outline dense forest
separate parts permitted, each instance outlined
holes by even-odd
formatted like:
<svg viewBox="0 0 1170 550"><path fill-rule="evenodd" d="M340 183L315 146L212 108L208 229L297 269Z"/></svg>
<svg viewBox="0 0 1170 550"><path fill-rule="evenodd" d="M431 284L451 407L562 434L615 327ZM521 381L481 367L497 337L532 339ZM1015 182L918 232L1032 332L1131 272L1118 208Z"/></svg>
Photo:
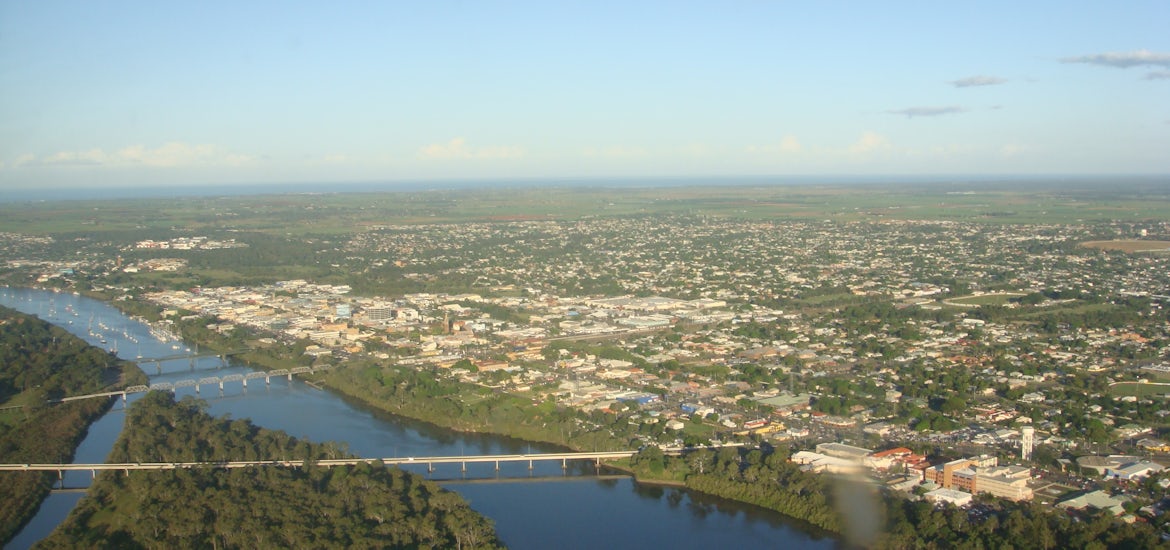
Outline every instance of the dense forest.
<svg viewBox="0 0 1170 550"><path fill-rule="evenodd" d="M66 395L98 392L119 384L125 367L127 379L138 381L141 374L133 365L119 362L104 351L90 346L64 330L31 316L0 306L0 413L0 463L45 463L68 462L89 425L109 407L109 401L98 399L51 405L46 400ZM56 475L52 473L14 472L0 475L0 542L8 542L31 517L49 491Z"/></svg>
<svg viewBox="0 0 1170 550"><path fill-rule="evenodd" d="M1077 518L1030 502L1015 503L997 499L978 499L979 503L968 509L936 505L885 491L862 480L807 473L787 460L787 449L741 451L737 449L702 450L679 457L664 456L658 448L648 447L630 461L640 479L684 479L687 488L775 510L830 532L841 534L850 543L865 547L899 549L989 548L1004 549L1101 548L1138 549L1163 547L1156 533L1147 523L1118 528L1117 519L1107 513L1090 513Z"/></svg>
<svg viewBox="0 0 1170 550"><path fill-rule="evenodd" d="M446 548L492 548L500 546L490 521L471 510L462 498L421 477L377 463L328 468L316 466L316 460L345 456L337 446L302 441L278 431L264 430L245 420L217 419L205 414L202 402L188 398L176 403L168 392L151 392L131 407L123 434L109 457L112 462L211 461L265 458L300 461L300 468L270 466L232 470L217 468L164 471L109 472L102 474L66 522L38 546L45 548Z"/></svg>

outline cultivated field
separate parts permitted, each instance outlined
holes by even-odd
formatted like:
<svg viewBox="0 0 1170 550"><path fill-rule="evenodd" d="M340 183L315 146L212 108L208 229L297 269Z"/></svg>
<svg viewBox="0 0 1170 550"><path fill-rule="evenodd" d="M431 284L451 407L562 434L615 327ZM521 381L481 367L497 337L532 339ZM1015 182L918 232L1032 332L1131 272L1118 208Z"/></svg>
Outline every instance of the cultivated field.
<svg viewBox="0 0 1170 550"><path fill-rule="evenodd" d="M325 236L382 226L480 221L558 220L651 215L707 216L748 221L781 219L838 222L912 220L975 222L991 224L1052 224L1121 221L1170 220L1170 195L1164 186L1120 181L1085 181L1075 185L1054 186L1051 182L940 182L929 184L901 184L733 185L714 177L709 184L644 186L628 185L524 185L424 191L397 191L389 184L385 192L323 193L279 193L251 196L199 196L176 198L58 201L23 201L0 203L0 231L31 235L54 234L90 235L116 233L148 234L183 227L193 231L231 230L302 236Z"/></svg>

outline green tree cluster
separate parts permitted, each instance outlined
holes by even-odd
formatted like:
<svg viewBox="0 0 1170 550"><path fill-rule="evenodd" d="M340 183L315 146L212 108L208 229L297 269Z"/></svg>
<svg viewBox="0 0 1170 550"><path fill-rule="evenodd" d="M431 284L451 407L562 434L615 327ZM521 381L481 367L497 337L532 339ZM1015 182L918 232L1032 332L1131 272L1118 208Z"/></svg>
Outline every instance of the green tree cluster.
<svg viewBox="0 0 1170 550"><path fill-rule="evenodd" d="M200 468L163 471L105 472L70 516L39 548L496 548L500 545L490 521L476 513L458 496L421 477L377 462L329 468L316 466L318 460L342 455L335 445L308 443L279 432L260 429L245 421L213 418L203 412L200 402L187 398L177 404L167 392L152 392L134 404L127 416L126 426L109 459L116 462L197 460L220 461L250 457L299 460L300 468L269 466L242 469Z"/></svg>
<svg viewBox="0 0 1170 550"><path fill-rule="evenodd" d="M996 501L969 509L935 505L831 475L809 473L787 460L787 449L737 449L701 450L679 457L664 457L659 449L648 447L631 460L632 464L656 466L661 460L663 471L680 466L687 470L686 485L691 489L768 508L844 537L849 544L861 547L885 549L1013 548L1020 549L1089 548L1143 549L1164 547L1152 526L1141 523L1124 527L1109 513L1088 513L1077 519L1057 510L1030 502Z"/></svg>
<svg viewBox="0 0 1170 550"><path fill-rule="evenodd" d="M46 402L51 398L104 391L119 381L124 369L142 376L132 365L118 362L105 352L46 322L0 306L0 403L9 408L0 414L0 463L68 463L90 424L101 416L109 406L109 400L94 399L51 405ZM0 543L8 542L33 515L57 478L53 473L19 472L4 475L0 488Z"/></svg>

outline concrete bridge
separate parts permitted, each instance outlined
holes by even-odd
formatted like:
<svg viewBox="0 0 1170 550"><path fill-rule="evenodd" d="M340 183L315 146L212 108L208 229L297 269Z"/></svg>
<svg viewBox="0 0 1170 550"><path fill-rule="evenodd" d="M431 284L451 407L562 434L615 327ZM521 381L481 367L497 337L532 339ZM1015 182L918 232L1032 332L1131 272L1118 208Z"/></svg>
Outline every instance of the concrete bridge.
<svg viewBox="0 0 1170 550"><path fill-rule="evenodd" d="M161 364L165 362L187 359L191 368L194 369L196 360L205 357L218 357L220 360L220 367L225 366L228 357L245 353L252 350L249 348L239 349L220 352L206 352L200 353L196 347L195 352L148 358L139 358L134 361L141 368L145 368L145 365L154 364L157 373L161 375L162 371Z"/></svg>
<svg viewBox="0 0 1170 550"><path fill-rule="evenodd" d="M501 463L514 462L527 462L530 470L537 461L560 461L565 469L569 460L591 460L599 467L603 460L626 459L639 451L613 451L609 452L580 452L529 454L421 457L325 459L310 462L319 467L352 466L359 464L374 464L380 461L385 466L424 465L432 472L437 464L460 464L462 471L466 472L467 464L492 463L498 472ZM131 471L149 471L210 468L225 469L264 467L304 467L306 460L267 460L263 461L166 462L151 462L92 464L77 463L71 464L0 464L0 472L41 471L55 471L61 479L66 471L89 471L95 477L99 471L121 471L128 475Z"/></svg>
<svg viewBox="0 0 1170 550"><path fill-rule="evenodd" d="M498 472L501 463L516 462L527 462L529 470L533 469L536 461L560 461L563 468L567 468L569 460L589 460L599 466L605 461L628 458L640 452L635 450L621 451L579 452L524 454L415 457L324 459L310 462L318 467L351 466L362 464L373 465L378 462L386 466L425 465L429 471L433 471L436 464L460 464L462 472L466 472L468 464L483 463L493 464ZM95 478L99 471L121 471L128 475L131 471L145 470L149 471L210 468L227 469L265 467L303 467L307 462L303 460L266 460L258 461L170 462L90 464L79 463L71 464L0 464L0 472L39 471L56 471L61 479L66 471L90 471ZM689 451L719 447L675 448L662 449L665 454L679 455ZM741 443L732 443L724 447L741 447Z"/></svg>
<svg viewBox="0 0 1170 550"><path fill-rule="evenodd" d="M224 384L231 382L241 382L243 387L247 388L248 380L263 378L266 385L270 384L271 378L285 376L290 382L293 376L299 374L310 374L331 369L332 365L323 365L318 367L301 366L290 369L278 369L270 371L254 371L243 374L231 374L220 377L214 376L180 380L173 382L160 382L147 385L130 386L123 390L90 394L71 396L49 401L51 403L62 403L76 400L120 396L124 402L129 394L142 393L149 391L169 391L174 392L183 387L194 387L198 395L203 385L216 385L221 393L224 389Z"/></svg>

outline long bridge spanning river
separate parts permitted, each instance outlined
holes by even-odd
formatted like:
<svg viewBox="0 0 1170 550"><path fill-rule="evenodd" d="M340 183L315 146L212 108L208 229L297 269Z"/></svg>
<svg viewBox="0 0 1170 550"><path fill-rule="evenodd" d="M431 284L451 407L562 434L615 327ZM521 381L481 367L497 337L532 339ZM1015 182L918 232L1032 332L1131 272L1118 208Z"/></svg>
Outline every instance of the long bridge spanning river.
<svg viewBox="0 0 1170 550"><path fill-rule="evenodd" d="M224 384L230 382L241 382L243 387L247 388L248 380L264 378L266 386L270 384L271 378L284 376L291 382L293 375L301 374L310 374L330 369L331 365L325 364L317 367L302 366L289 369L278 369L270 371L255 371L239 374L229 374L222 377L213 376L180 380L172 382L159 382L148 385L140 385L130 386L123 390L71 396L49 401L53 403L61 403L78 400L96 398L119 396L125 401L128 394L142 393L150 391L168 391L175 392L178 388L189 387L194 387L198 395L203 385L217 385L220 391L224 391Z"/></svg>
<svg viewBox="0 0 1170 550"><path fill-rule="evenodd" d="M411 456L388 459L326 459L310 461L313 465L320 467L372 465L379 462L384 466L426 466L429 472L433 472L435 465L459 465L465 473L469 463L492 463L498 471L501 462L528 462L529 470L537 461L559 461L562 468L568 468L570 460L591 460L599 467L603 461L632 458L639 451L602 451L596 452L545 453L531 454L494 454L447 456ZM60 463L16 463L12 465L0 465L0 472L55 472L61 476L68 472L89 472L95 475L104 470L120 470L128 475L133 470L163 470L209 468L251 468L271 466L290 468L299 468L305 465L305 460L235 460L231 461L95 463L71 463L67 465ZM700 449L720 447L677 447L661 449L664 454L677 455ZM721 447L740 447L744 444L727 444Z"/></svg>
<svg viewBox="0 0 1170 550"><path fill-rule="evenodd" d="M194 370L198 359L208 357L217 357L219 360L219 364L216 368L226 366L228 358L251 351L251 348L245 348L227 351L209 352L200 352L196 345L196 349L192 352L154 357L139 357L133 361L142 369L145 365L154 364L156 373L162 375L162 363L186 359L189 363L191 369Z"/></svg>
<svg viewBox="0 0 1170 550"><path fill-rule="evenodd" d="M219 357L222 363L229 357L252 351L250 348L243 348L234 350L220 352L214 351L201 353L197 349L193 352L182 353L156 357L138 358L134 361L139 364L159 363L184 359L193 360L205 357Z"/></svg>
<svg viewBox="0 0 1170 550"><path fill-rule="evenodd" d="M264 373L253 373L234 356L223 360L191 342L153 338L147 326L106 304L70 294L0 287L0 304L36 315L52 307L77 313L77 318L103 319L111 333L121 332L141 342L122 349L120 359L137 360L153 383L169 382L154 388L167 392L184 379L195 379L189 388L178 388L179 396L192 395L201 378L217 377L201 385L209 415L248 419L265 429L282 430L307 441L343 443L351 454L428 477L473 501L476 510L493 520L503 542L516 549L554 547L569 540L579 547L608 547L619 537L624 546L721 547L752 547L769 546L829 549L840 545L836 541L766 510L689 492L682 488L666 491L638 486L628 475L614 476L604 466L624 461L587 455L560 458L563 448L493 435L453 431L391 415L380 414L331 392L314 390L292 372L270 371L271 391L261 385ZM116 406L92 426L73 457L78 464L65 471L53 465L38 465L36 475L59 481L36 515L5 548L28 549L45 537L76 507L92 477L147 475L146 468L174 468L173 462L194 460L195 455L109 458L127 418ZM264 468L304 468L304 462L279 460L303 456L274 454L264 456L218 455L214 458L232 461L255 458L270 459L269 464L252 466L259 473ZM95 346L98 338L87 333L85 324L62 318L53 321ZM0 472L0 484L9 483L16 472L34 467L16 464ZM169 466L102 464L103 462L172 461ZM130 404L151 388L149 382L127 397ZM244 469L212 470L223 465L213 462L200 467L219 472L249 472ZM178 475L199 470L159 470L156 476ZM183 346L189 346L199 355L193 368ZM224 382L224 399L211 399L220 382ZM114 400L129 388L119 387L105 399ZM163 360L160 374L146 358ZM27 456L18 462L56 462ZM249 386L246 398L239 391L245 379ZM275 377L294 374L291 383ZM232 374L251 375L236 382ZM375 457L397 457L378 462ZM524 453L532 457L532 470ZM430 459L446 458L443 464ZM601 461L600 473L593 466Z"/></svg>
<svg viewBox="0 0 1170 550"><path fill-rule="evenodd" d="M514 462L527 462L530 471L536 461L560 461L563 468L567 468L569 460L591 460L599 467L603 461L628 458L640 452L635 450L621 451L522 454L376 458L323 459L311 461L313 465L321 467L346 466L381 463L386 466L425 465L429 471L433 471L436 464L460 464L462 471L466 472L467 464L478 463L491 463L498 472L501 463ZM76 463L70 464L0 464L0 472L41 471L56 471L62 478L65 471L90 471L95 477L98 471L122 471L128 475L130 471L147 470L170 470L211 468L228 469L262 467L303 467L307 462L303 460L265 460L261 461L218 461L109 463L91 464ZM662 451L666 454L678 455L693 449L689 448L669 448ZM737 447L743 444L726 444L730 447Z"/></svg>

